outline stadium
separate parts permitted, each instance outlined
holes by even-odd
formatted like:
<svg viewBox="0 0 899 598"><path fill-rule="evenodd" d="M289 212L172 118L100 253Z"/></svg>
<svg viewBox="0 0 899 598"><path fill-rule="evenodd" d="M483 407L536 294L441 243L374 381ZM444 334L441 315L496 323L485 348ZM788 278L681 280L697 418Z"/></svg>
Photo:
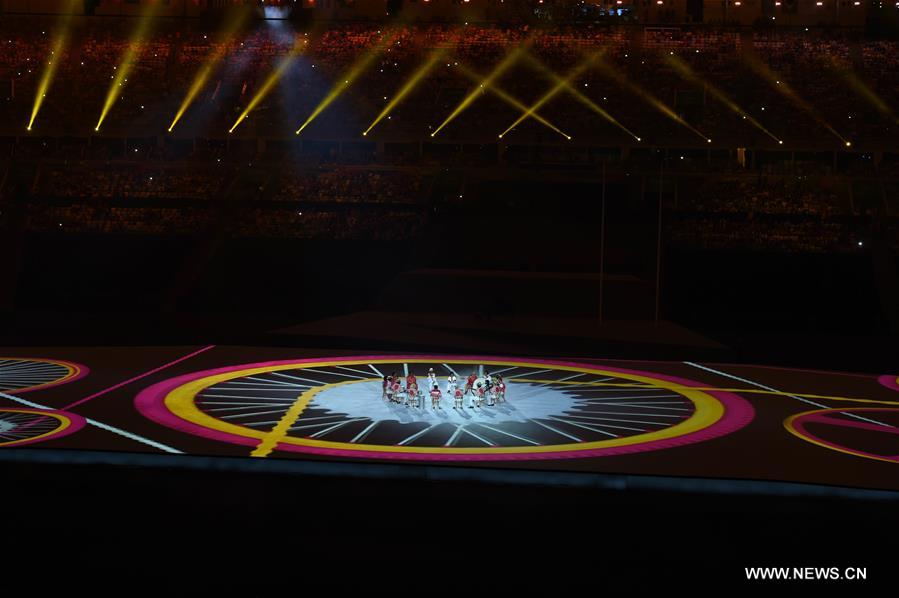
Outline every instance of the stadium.
<svg viewBox="0 0 899 598"><path fill-rule="evenodd" d="M0 414L4 561L12 583L70 592L79 579L98 593L248 595L308 590L654 591L661 588L803 588L859 592L888 584L899 484L899 2L872 0L0 0Z"/></svg>

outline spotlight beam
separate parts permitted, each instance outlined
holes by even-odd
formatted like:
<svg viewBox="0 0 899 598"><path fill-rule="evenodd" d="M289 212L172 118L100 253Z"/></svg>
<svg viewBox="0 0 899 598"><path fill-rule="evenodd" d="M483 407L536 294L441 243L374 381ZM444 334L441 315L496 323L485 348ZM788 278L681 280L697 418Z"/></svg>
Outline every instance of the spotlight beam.
<svg viewBox="0 0 899 598"><path fill-rule="evenodd" d="M195 77L172 122L167 131L171 133L176 125L193 102L201 89L204 87L215 66L218 62L218 58L211 58L201 69Z"/></svg>
<svg viewBox="0 0 899 598"><path fill-rule="evenodd" d="M568 86L570 86L572 81L582 74L596 59L605 50L601 50L594 53L572 69L564 79L558 80L554 86L545 94L527 109L527 111L521 115L504 131L498 136L501 138L523 121L535 113L540 108L551 100Z"/></svg>
<svg viewBox="0 0 899 598"><path fill-rule="evenodd" d="M469 92L437 129L430 134L432 138L451 122L477 99L484 89L488 88L492 88L492 83L496 80L517 62L525 51L528 49L532 42L532 38L528 38L525 42L506 55L493 69L487 76L480 80L479 84L472 88ZM525 106L523 110L528 109Z"/></svg>
<svg viewBox="0 0 899 598"><path fill-rule="evenodd" d="M698 74L683 60L669 53L663 58L686 80L694 83L703 85L716 99L749 122L764 133L780 144L784 143L768 130L732 100L721 90L713 84L703 78Z"/></svg>
<svg viewBox="0 0 899 598"><path fill-rule="evenodd" d="M829 124L818 111L805 100L779 75L773 71L770 67L755 56L745 55L744 59L751 69L755 71L757 75L766 80L775 90L788 99L805 112L819 124L843 142L846 147L852 146L850 141L849 141Z"/></svg>
<svg viewBox="0 0 899 598"><path fill-rule="evenodd" d="M35 98L27 129L31 130L58 68L59 63L62 59L62 54L68 40L71 17L75 10L77 0L69 0L64 13L59 20L59 31L53 43L49 59L44 70L36 92Z"/></svg>
<svg viewBox="0 0 899 598"><path fill-rule="evenodd" d="M38 86L31 115L26 129L30 131L43 103L59 64L62 59L62 52L68 37L68 33L65 29L56 38L53 44L50 57L43 72L40 82ZM67 23L64 27L67 29Z"/></svg>
<svg viewBox="0 0 899 598"><path fill-rule="evenodd" d="M682 118L677 113L647 90L636 84L631 81L606 62L600 61L600 68L602 72L633 94L638 96L657 110L672 120L688 129L708 143L712 143L709 138Z"/></svg>
<svg viewBox="0 0 899 598"><path fill-rule="evenodd" d="M446 53L446 49L441 48L432 52L428 60L420 66L393 97L366 130L362 133L364 137L415 89L418 85L430 72L438 62L442 60Z"/></svg>
<svg viewBox="0 0 899 598"><path fill-rule="evenodd" d="M339 79L344 82L335 84L327 95L316 107L303 123L295 132L297 136L326 109L348 88L352 85L355 81L386 48L394 38L391 38L387 43L382 43L365 52Z"/></svg>
<svg viewBox="0 0 899 598"><path fill-rule="evenodd" d="M852 90L864 99L870 104L879 112L893 122L899 122L895 113L885 101L878 96L876 92L857 75L851 69L848 65L841 64L836 58L831 56L830 58L831 66Z"/></svg>
<svg viewBox="0 0 899 598"><path fill-rule="evenodd" d="M494 83L487 84L481 83L485 80L481 76L460 64L457 68L467 77L476 82L481 82L480 85L485 85L484 89L488 90L505 102L523 113L528 111L528 106L527 106ZM542 116L535 112L529 116L565 138L570 140L571 136L562 131ZM437 130L430 135L433 137L437 134ZM479 93L484 91L478 88Z"/></svg>
<svg viewBox="0 0 899 598"><path fill-rule="evenodd" d="M211 52L201 70L197 73L174 118L167 132L171 133L176 125L196 98L217 66L225 56L226 47L222 45ZM241 27L249 13L245 11L241 11L240 15L232 21L221 33L221 39L224 43L235 34Z"/></svg>
<svg viewBox="0 0 899 598"><path fill-rule="evenodd" d="M140 46L149 32L152 20L163 2L154 2L145 9L129 41L128 48L116 70L116 74L106 96L100 116L94 130L98 132L102 124L121 93L121 89L127 81L127 77L133 69L139 54Z"/></svg>
<svg viewBox="0 0 899 598"><path fill-rule="evenodd" d="M575 87L569 83L564 85L567 92L588 108L602 117L638 141L643 140L626 127L604 109ZM532 55L528 54L527 58L531 63L554 81L559 82L564 80L557 74Z"/></svg>
<svg viewBox="0 0 899 598"><path fill-rule="evenodd" d="M245 120L253 109L266 98L272 89L280 80L291 65L302 51L303 48L298 39L289 53L280 59L275 69L266 79L263 84L256 92L247 105L241 113L228 132L233 133L236 128Z"/></svg>

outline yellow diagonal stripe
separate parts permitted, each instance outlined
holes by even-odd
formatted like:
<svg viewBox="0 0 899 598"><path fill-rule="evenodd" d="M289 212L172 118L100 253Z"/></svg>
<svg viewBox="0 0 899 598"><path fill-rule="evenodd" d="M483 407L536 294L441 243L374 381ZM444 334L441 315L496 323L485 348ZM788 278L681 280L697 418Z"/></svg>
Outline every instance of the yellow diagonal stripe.
<svg viewBox="0 0 899 598"><path fill-rule="evenodd" d="M295 402L294 402L275 427L263 437L260 443L257 447L251 454L252 457L266 457L274 450L278 443L286 437L290 429L296 422L314 396L320 389L317 388L308 390L300 394Z"/></svg>

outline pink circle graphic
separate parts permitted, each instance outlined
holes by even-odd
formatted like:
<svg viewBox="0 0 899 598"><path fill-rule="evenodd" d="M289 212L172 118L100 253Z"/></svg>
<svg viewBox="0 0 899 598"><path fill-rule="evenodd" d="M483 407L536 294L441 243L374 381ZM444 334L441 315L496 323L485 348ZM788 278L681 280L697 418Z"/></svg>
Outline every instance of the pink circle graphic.
<svg viewBox="0 0 899 598"><path fill-rule="evenodd" d="M899 391L899 376L893 375L883 375L878 378L879 383L884 386L892 390Z"/></svg>
<svg viewBox="0 0 899 598"><path fill-rule="evenodd" d="M68 420L68 426L61 430L46 434L41 435L34 438L19 440L9 443L5 446L12 448L13 447L17 448L23 446L58 439L74 433L82 429L85 425L86 421L82 416L66 411L37 409L22 407L9 407L5 408L0 408L0 413L4 412L25 413L39 415L43 415L55 419L54 415ZM28 427L28 424L22 427Z"/></svg>
<svg viewBox="0 0 899 598"><path fill-rule="evenodd" d="M834 417L836 415L850 415L856 413L862 413L871 417L877 417L877 413L885 413L894 414L899 413L899 409L874 407L872 408L862 408L826 409L801 413L787 421L787 428L802 439L844 453L884 461L899 463L899 455L876 454L869 451L854 448L825 438L808 430L808 424L818 424L858 430L864 432L889 435L895 437L899 432L896 428L864 420L858 421L847 420Z"/></svg>
<svg viewBox="0 0 899 598"><path fill-rule="evenodd" d="M227 443L254 447L259 444L259 440L204 427L178 417L165 406L165 398L174 389L202 378L244 370L295 364L302 365L330 362L358 362L384 360L398 361L427 359L435 362L472 361L527 363L539 366L561 366L644 376L667 381L686 387L707 388L705 384L674 376L601 365L542 359L449 355L367 355L355 356L269 361L216 368L179 376L153 385L140 392L135 399L135 408L148 419L170 428L193 435ZM278 443L278 450L300 453L350 458L428 461L499 461L564 459L611 456L667 449L701 442L728 435L744 427L752 421L755 411L748 401L731 392L703 390L720 402L724 411L722 417L707 427L675 437L649 441L644 443L579 450L567 450L533 453L492 453L487 450L476 454L408 452L403 453L304 446L285 443Z"/></svg>
<svg viewBox="0 0 899 598"><path fill-rule="evenodd" d="M64 360L49 358L40 358L24 356L2 356L0 359L4 359L50 363L60 365L68 368L74 373L58 380L18 389L11 389L4 392L17 395L40 390L70 383L85 377L91 371L88 366L78 363Z"/></svg>

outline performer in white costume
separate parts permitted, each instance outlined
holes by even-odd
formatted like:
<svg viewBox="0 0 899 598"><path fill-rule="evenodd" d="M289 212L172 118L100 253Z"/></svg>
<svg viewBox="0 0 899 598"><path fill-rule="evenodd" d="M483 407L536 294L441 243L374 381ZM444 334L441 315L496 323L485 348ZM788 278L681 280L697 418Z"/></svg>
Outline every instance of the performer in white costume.
<svg viewBox="0 0 899 598"><path fill-rule="evenodd" d="M455 391L458 386L458 382L456 376L451 374L447 377L446 388L446 394L451 397L455 395Z"/></svg>
<svg viewBox="0 0 899 598"><path fill-rule="evenodd" d="M430 368L428 372L428 380L426 388L428 391L434 387L434 386L439 384L437 376L433 368Z"/></svg>
<svg viewBox="0 0 899 598"><path fill-rule="evenodd" d="M475 406L480 409L483 405L486 392L486 388L483 382L479 381L476 385L474 394Z"/></svg>

